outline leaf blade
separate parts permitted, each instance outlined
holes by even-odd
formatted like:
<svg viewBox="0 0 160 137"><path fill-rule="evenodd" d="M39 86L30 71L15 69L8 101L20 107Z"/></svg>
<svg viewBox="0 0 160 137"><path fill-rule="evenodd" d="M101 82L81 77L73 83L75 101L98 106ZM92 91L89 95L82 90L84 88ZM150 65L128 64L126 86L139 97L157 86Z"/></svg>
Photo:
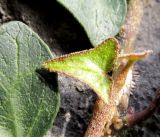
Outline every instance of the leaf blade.
<svg viewBox="0 0 160 137"><path fill-rule="evenodd" d="M65 73L65 74L73 77L87 84L96 92L98 96L104 100L107 103L109 99L109 93L112 83L111 79L107 76L107 72L109 72L113 67L115 61L117 57L118 43L114 38L111 38L106 41L97 47L96 48L80 52L77 52L73 54L66 55L56 59L50 60L44 63L43 67L50 70L51 71Z"/></svg>
<svg viewBox="0 0 160 137"><path fill-rule="evenodd" d="M115 36L118 33L121 26L124 23L127 11L127 5L126 0L101 0L99 1L95 0L89 1L91 0L56 0L60 3L70 11L74 16L81 24L84 28L87 33L90 40L94 47L98 45L108 38L111 37Z"/></svg>
<svg viewBox="0 0 160 137"><path fill-rule="evenodd" d="M12 22L5 24L0 27L0 40L1 38L0 47L0 58L1 62L0 69L0 122L0 135L3 137L21 137L25 136L30 137L38 137L43 136L46 131L50 126L57 113L59 105L59 93L54 91L58 89L50 89L43 80L40 80L39 75L36 71L39 67L42 62L47 59L53 58L52 54L46 44L30 29L22 23L18 22Z"/></svg>

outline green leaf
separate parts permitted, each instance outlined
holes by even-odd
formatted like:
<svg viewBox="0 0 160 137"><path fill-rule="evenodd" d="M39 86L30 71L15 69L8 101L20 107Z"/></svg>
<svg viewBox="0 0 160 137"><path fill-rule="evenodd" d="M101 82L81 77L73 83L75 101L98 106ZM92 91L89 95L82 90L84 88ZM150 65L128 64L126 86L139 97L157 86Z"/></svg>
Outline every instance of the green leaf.
<svg viewBox="0 0 160 137"><path fill-rule="evenodd" d="M70 54L56 59L50 60L44 63L43 67L50 70L51 71L56 72L60 72L78 79L79 80L87 84L107 103L109 98L109 93L112 83L111 79L107 75L107 71L108 73L112 69L117 56L117 49L118 44L116 40L112 38L111 38L106 41L97 47L93 49L83 51L75 53Z"/></svg>
<svg viewBox="0 0 160 137"><path fill-rule="evenodd" d="M40 74L36 72L39 67L45 60L53 58L52 54L47 46L32 30L22 23L14 21L6 24L0 27L0 137L42 137L46 132L51 125L57 113L59 106L59 94L56 88L48 86L48 85L44 78Z"/></svg>
<svg viewBox="0 0 160 137"><path fill-rule="evenodd" d="M116 35L119 31L122 24L124 23L126 15L127 9L127 5L126 0L56 0L59 2L67 8L81 24L84 28L87 33L89 38L93 45L94 46L96 46L108 38Z"/></svg>

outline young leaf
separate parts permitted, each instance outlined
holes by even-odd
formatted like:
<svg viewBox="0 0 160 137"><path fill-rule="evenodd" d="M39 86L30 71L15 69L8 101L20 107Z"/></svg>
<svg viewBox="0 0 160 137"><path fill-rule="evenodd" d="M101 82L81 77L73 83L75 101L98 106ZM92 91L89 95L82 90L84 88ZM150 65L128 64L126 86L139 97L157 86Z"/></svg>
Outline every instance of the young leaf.
<svg viewBox="0 0 160 137"><path fill-rule="evenodd" d="M111 38L106 41L97 47L93 49L79 52L72 54L67 55L56 59L50 60L44 63L43 67L50 70L51 71L64 73L67 75L74 77L87 84L92 88L93 88L96 93L107 103L109 98L109 92L112 84L111 79L107 76L107 72L109 72L112 68L116 59L117 55L117 49L118 44L116 40L112 38Z"/></svg>
<svg viewBox="0 0 160 137"><path fill-rule="evenodd" d="M93 45L93 46L97 46L99 44L103 41L110 37L114 36L118 33L121 26L124 22L127 10L127 7L126 0L56 0L59 2L67 8L75 17L81 24L84 28L87 33L89 38Z"/></svg>
<svg viewBox="0 0 160 137"><path fill-rule="evenodd" d="M57 113L59 106L59 94L56 88L47 86L47 85L36 71L36 69L40 66L42 62L53 57L50 51L45 43L30 29L22 23L14 21L6 24L0 27L0 137L42 137L51 125Z"/></svg>

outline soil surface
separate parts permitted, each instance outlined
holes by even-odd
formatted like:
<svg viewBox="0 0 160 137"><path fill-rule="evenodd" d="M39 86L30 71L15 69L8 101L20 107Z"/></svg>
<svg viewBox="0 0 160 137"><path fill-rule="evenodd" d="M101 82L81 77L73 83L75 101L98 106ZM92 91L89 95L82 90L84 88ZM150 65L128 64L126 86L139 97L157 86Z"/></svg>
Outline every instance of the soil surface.
<svg viewBox="0 0 160 137"><path fill-rule="evenodd" d="M0 0L0 25L4 23L8 22L12 20L18 20L23 22L31 27L34 31L38 33L43 40L49 45L53 52L58 56L76 51L78 51L91 48L92 47L82 27L67 10L55 1L53 0ZM160 0L152 0L150 4L145 7L144 12L144 16L142 20L140 31L137 37L135 44L135 48L137 52L147 50L149 49L154 51L152 55L148 58L142 61L136 62L134 70L137 74L134 73L134 77L135 85L132 89L132 93L130 100L130 106L134 106L137 112L145 108L155 95L157 90L160 86ZM59 87L61 95L61 105L60 110L57 117L52 129L49 131L45 137L81 137L83 136L89 122L92 112L93 105L95 101L96 96L90 88L82 83L66 76L59 74ZM126 134L126 137L160 137L160 107L159 110L149 119L143 123L137 126L130 130L129 134Z"/></svg>

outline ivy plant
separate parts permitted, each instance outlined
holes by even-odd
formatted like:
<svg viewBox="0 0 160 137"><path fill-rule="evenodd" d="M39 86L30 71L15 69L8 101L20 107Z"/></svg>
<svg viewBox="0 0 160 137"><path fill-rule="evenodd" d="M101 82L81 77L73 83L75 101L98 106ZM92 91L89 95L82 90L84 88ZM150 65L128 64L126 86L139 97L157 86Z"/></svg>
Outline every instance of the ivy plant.
<svg viewBox="0 0 160 137"><path fill-rule="evenodd" d="M121 54L120 47L116 38L110 38L117 34L125 20L127 9L126 0L77 0L56 0L59 2L70 11L81 24L85 30L94 48L91 49L73 53L56 58L54 54L49 49L47 45L28 27L23 23L15 21L5 24L0 27L0 105L0 137L43 137L46 132L50 127L56 116L59 108L60 100L57 83L56 75L50 72L59 72L73 77L89 85L94 90L98 97L97 105L93 116L96 116L91 120L91 125L85 135L85 137L96 137L100 136L106 123L110 123L113 117L117 103L123 92L126 87L127 80L130 75L130 70L134 62L147 56L149 52L145 52L138 54L133 53L127 54Z"/></svg>
<svg viewBox="0 0 160 137"><path fill-rule="evenodd" d="M1 94L0 97L1 101L0 108L0 133L2 137L33 137L31 136L38 137L43 136L53 121L57 113L59 106L59 94L57 91L57 86L55 87L48 85L42 75L38 73L38 70L42 67L55 72L61 72L76 78L89 85L105 103L108 103L110 99L111 90L113 82L109 74L115 67L118 55L118 41L114 38L106 39L117 34L124 21L126 14L126 1L122 0L106 1L108 0L96 1L67 1L59 0L64 6L70 10L83 26L89 37L93 46L97 46L97 48L68 55L53 60L54 56L50 51L45 43L30 29L22 23L18 22L11 22L0 27L0 56L1 62L0 71L1 69L0 78L0 90ZM54 85L56 85L56 81L54 81ZM45 62L46 60L50 61Z"/></svg>

